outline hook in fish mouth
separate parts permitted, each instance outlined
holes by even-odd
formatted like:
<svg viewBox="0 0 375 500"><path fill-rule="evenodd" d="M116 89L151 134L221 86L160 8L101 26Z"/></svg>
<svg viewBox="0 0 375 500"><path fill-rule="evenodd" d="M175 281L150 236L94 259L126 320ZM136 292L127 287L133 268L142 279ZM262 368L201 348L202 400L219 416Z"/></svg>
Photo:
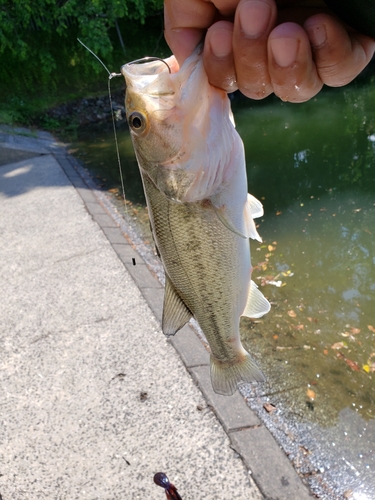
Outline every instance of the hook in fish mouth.
<svg viewBox="0 0 375 500"><path fill-rule="evenodd" d="M164 59L157 57L146 56L146 57L132 61L132 62L127 63L127 65L140 64L148 62L157 61L159 61L163 63L167 66L169 72L171 75L171 69L167 62Z"/></svg>

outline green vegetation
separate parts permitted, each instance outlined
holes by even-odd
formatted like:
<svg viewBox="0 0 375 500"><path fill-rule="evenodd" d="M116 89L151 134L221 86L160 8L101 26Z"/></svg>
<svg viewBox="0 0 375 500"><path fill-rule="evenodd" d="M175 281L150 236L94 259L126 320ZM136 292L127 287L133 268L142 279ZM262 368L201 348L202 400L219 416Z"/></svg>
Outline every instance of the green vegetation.
<svg viewBox="0 0 375 500"><path fill-rule="evenodd" d="M47 128L57 129L59 123L47 118L40 120L46 110L54 106L80 98L85 98L105 94L107 89L107 76L102 66L77 40L78 37L95 53L100 57L111 71L118 72L121 65L130 60L152 54L164 55L168 53L163 36L162 0L38 0L0 0L0 122L25 124L42 123Z"/></svg>

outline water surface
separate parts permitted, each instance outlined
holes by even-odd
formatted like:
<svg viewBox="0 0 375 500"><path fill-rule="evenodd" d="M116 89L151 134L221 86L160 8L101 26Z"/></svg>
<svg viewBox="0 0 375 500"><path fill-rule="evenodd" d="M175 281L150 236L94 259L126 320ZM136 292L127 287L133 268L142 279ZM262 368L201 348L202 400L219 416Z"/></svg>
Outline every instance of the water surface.
<svg viewBox="0 0 375 500"><path fill-rule="evenodd" d="M257 359L268 379L268 386L248 396L291 457L298 471L307 478L313 490L323 498L338 498L344 494L364 500L375 497L375 96L375 82L370 79L345 88L323 91L314 99L302 105L285 104L274 98L257 103L246 100L233 101L236 123L246 148L249 191L264 202L265 214L258 222L263 244L251 243L253 277L273 306L271 312L260 321L240 320L244 343ZM76 152L100 179L104 186L115 194L121 206L121 196L117 161L112 130L102 127L83 130L74 145ZM126 124L118 123L118 131L126 192L133 213L145 222L144 199L141 182ZM263 410L264 400L277 408L270 415Z"/></svg>

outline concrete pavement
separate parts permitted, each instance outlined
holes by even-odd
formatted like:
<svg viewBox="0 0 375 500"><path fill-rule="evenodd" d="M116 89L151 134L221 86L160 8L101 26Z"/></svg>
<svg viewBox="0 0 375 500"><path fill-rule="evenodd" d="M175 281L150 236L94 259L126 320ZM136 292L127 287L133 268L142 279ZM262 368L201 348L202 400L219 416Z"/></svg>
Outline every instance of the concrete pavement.
<svg viewBox="0 0 375 500"><path fill-rule="evenodd" d="M80 167L48 133L3 127L0 133L0 498L20 500L55 499L78 500L163 499L166 494L152 482L155 472L165 472L184 500L276 499L301 500L312 498L282 450L238 392L229 398L213 394L209 378L208 352L190 327L186 327L172 339L166 339L160 329L163 289L119 224L109 200L90 188L80 174Z"/></svg>

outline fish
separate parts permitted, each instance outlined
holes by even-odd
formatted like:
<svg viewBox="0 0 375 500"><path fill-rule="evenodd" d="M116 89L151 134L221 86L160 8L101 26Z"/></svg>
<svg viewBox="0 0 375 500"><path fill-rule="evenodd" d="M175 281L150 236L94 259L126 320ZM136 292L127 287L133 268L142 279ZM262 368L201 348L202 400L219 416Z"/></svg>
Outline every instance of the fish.
<svg viewBox="0 0 375 500"><path fill-rule="evenodd" d="M126 64L120 68L126 82L125 108L132 140L142 179L154 242L165 272L165 286L162 319L162 329L165 335L174 335L193 317L198 323L210 347L210 373L213 390L220 395L233 395L239 382L263 382L265 377L251 356L242 346L239 329L240 317L260 318L270 310L270 305L251 278L251 266L249 238L261 241L253 219L263 215L262 203L247 192L247 183L244 145L235 127L229 99L224 91L210 85L204 68L201 49L198 48L180 67L174 55L165 59L149 58Z"/></svg>

